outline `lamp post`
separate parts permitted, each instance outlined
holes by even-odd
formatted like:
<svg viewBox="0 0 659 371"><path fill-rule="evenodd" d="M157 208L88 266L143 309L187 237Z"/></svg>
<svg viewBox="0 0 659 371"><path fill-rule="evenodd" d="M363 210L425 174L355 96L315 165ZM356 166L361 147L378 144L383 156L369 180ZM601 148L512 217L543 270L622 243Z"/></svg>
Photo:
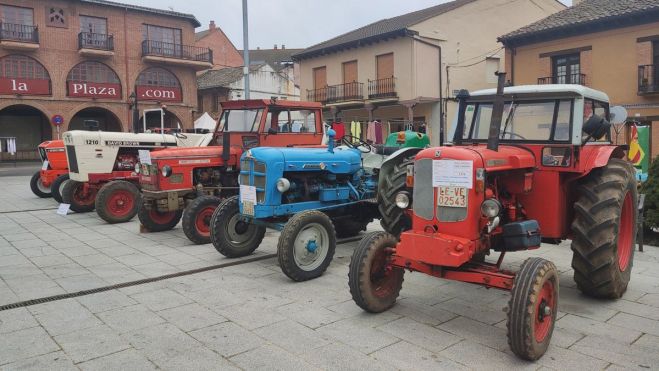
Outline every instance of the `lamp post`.
<svg viewBox="0 0 659 371"><path fill-rule="evenodd" d="M250 99L249 69L250 64L249 57L248 29L248 15L247 0L242 0L243 22L243 51L244 65L243 69L244 79L244 99Z"/></svg>
<svg viewBox="0 0 659 371"><path fill-rule="evenodd" d="M130 106L132 110L132 128L134 133L138 133L139 131L139 116L138 101L136 92L135 91L130 94L129 98L130 102Z"/></svg>

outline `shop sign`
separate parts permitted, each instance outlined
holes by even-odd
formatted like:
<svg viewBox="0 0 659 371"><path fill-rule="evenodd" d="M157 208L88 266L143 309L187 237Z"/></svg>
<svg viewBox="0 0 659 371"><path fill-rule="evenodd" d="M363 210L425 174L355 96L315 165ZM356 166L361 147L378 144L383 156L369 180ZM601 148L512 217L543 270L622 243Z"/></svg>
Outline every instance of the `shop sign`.
<svg viewBox="0 0 659 371"><path fill-rule="evenodd" d="M137 86L136 89L138 97L138 100L165 101L173 101L178 102L182 101L182 93L180 88L168 87L144 86Z"/></svg>
<svg viewBox="0 0 659 371"><path fill-rule="evenodd" d="M10 94L33 95L50 95L50 80L42 79L9 78L0 78L0 94Z"/></svg>
<svg viewBox="0 0 659 371"><path fill-rule="evenodd" d="M88 82L68 81L68 96L75 97L98 98L117 99L121 99L121 85L113 83L98 83Z"/></svg>

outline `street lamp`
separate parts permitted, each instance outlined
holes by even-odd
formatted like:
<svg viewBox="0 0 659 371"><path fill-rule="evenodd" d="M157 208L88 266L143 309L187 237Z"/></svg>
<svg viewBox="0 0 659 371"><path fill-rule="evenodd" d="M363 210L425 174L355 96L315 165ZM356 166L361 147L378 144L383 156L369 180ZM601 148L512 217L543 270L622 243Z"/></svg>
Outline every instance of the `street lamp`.
<svg viewBox="0 0 659 371"><path fill-rule="evenodd" d="M137 95L135 91L131 93L129 97L130 107L132 110L132 126L134 134L139 132L139 115L138 102Z"/></svg>

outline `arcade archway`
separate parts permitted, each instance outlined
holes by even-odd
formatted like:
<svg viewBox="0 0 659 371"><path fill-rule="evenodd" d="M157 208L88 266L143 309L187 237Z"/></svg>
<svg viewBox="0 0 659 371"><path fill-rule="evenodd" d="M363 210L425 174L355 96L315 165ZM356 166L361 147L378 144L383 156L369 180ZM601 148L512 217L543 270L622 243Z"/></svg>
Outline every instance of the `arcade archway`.
<svg viewBox="0 0 659 371"><path fill-rule="evenodd" d="M182 128L181 120L173 113L170 111L164 110L164 127L170 129L177 129L181 130ZM147 130L158 130L161 128L161 124L160 115L158 111L147 112L146 119L146 126ZM143 132L144 124L143 126L144 115L141 115L139 123L139 131Z"/></svg>
<svg viewBox="0 0 659 371"><path fill-rule="evenodd" d="M38 109L28 105L18 104L20 105L12 105L0 110L0 138L0 157L0 161L17 160L35 160L39 159L37 147L41 142L52 139L52 128L46 115ZM9 151L7 140L6 138L15 138L16 152L12 155Z"/></svg>
<svg viewBox="0 0 659 371"><path fill-rule="evenodd" d="M72 118L68 126L68 130L90 130L113 131L117 132L120 131L124 131L120 121L115 114L105 108L97 107L88 107L77 112Z"/></svg>

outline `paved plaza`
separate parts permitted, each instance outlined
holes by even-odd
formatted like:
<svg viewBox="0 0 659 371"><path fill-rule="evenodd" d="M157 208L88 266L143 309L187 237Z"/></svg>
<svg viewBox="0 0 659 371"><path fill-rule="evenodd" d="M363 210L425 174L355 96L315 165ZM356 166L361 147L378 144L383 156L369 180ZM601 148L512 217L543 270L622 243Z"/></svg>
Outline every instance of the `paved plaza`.
<svg viewBox="0 0 659 371"><path fill-rule="evenodd" d="M255 255L265 259L189 275L30 306L0 311L0 370L131 370L280 369L284 370L457 369L553 369L557 370L624 369L659 369L659 248L647 247L643 253L636 253L630 286L623 299L616 301L592 300L581 295L573 284L569 241L558 246L544 245L540 250L509 254L504 265L514 270L528 256L541 256L553 261L561 272L560 313L549 351L536 364L517 359L508 348L505 326L508 293L407 272L399 301L390 311L376 315L364 313L350 298L347 281L348 263L357 241L338 245L334 261L322 278L297 284L284 276L271 254L276 250L278 232L270 232ZM97 288L231 262L209 245L191 245L179 227L164 233L140 233L138 220L116 225L105 224L95 213L55 215L56 203L51 199L39 199L30 192L28 176L0 176L0 305ZM378 230L378 223L373 223L369 229Z"/></svg>

